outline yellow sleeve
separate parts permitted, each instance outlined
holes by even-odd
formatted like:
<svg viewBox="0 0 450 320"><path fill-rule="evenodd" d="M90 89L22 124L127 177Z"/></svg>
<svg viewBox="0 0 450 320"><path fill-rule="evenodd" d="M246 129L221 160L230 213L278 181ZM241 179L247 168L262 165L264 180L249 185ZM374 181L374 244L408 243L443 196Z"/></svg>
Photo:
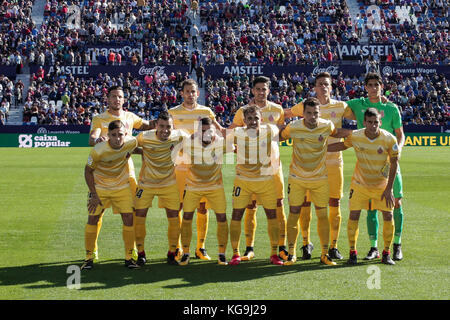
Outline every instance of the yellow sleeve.
<svg viewBox="0 0 450 320"><path fill-rule="evenodd" d="M133 128L138 129L142 126L143 122L143 119L136 115L137 114L132 113L133 121Z"/></svg>
<svg viewBox="0 0 450 320"><path fill-rule="evenodd" d="M356 118L352 110L347 104L347 103L344 102L344 111L343 118L349 119L352 120L356 120Z"/></svg>
<svg viewBox="0 0 450 320"><path fill-rule="evenodd" d="M243 112L241 107L235 114L233 121L233 124L239 127L241 127L245 126L243 116Z"/></svg>
<svg viewBox="0 0 450 320"><path fill-rule="evenodd" d="M279 125L284 125L285 121L285 119L284 110L282 109L281 108L280 117L277 123Z"/></svg>
<svg viewBox="0 0 450 320"><path fill-rule="evenodd" d="M291 110L293 117L303 117L303 112L304 108L303 103L302 101L291 108Z"/></svg>
<svg viewBox="0 0 450 320"><path fill-rule="evenodd" d="M291 124L288 124L284 129L283 131L282 129L281 135L282 139L286 140L287 139L291 138L290 132Z"/></svg>
<svg viewBox="0 0 450 320"><path fill-rule="evenodd" d="M344 139L344 145L348 148L352 147L353 146L352 141L352 133Z"/></svg>
<svg viewBox="0 0 450 320"><path fill-rule="evenodd" d="M90 130L89 134L91 134L95 131L99 130L101 134L101 122L99 118L97 117L93 117L91 124Z"/></svg>
<svg viewBox="0 0 450 320"><path fill-rule="evenodd" d="M87 166L88 166L93 169L95 169L97 166L99 159L99 157L95 149L92 149L88 157Z"/></svg>
<svg viewBox="0 0 450 320"><path fill-rule="evenodd" d="M388 151L389 157L392 158L398 158L399 156L399 148L396 140L394 137L394 139L390 141L390 147Z"/></svg>
<svg viewBox="0 0 450 320"><path fill-rule="evenodd" d="M138 134L136 138L137 142L137 146L141 147L143 146L143 142L144 138L143 137L143 132L142 132Z"/></svg>

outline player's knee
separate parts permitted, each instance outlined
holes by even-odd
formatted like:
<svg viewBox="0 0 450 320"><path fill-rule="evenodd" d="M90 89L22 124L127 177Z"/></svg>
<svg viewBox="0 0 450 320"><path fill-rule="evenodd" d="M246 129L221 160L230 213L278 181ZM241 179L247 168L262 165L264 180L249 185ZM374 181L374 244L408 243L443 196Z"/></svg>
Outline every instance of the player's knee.
<svg viewBox="0 0 450 320"><path fill-rule="evenodd" d="M245 209L233 209L232 216L232 220L240 221L241 220L244 213Z"/></svg>
<svg viewBox="0 0 450 320"><path fill-rule="evenodd" d="M340 199L334 198L330 198L329 201L329 206L335 207L339 207L340 205Z"/></svg>
<svg viewBox="0 0 450 320"><path fill-rule="evenodd" d="M128 227L134 226L133 225L133 214L131 213L123 213L121 214L122 218L123 224Z"/></svg>
<svg viewBox="0 0 450 320"><path fill-rule="evenodd" d="M309 202L305 200L305 201L302 205L302 207L311 207L311 202Z"/></svg>
<svg viewBox="0 0 450 320"><path fill-rule="evenodd" d="M136 216L139 217L146 217L147 215L147 211L149 210L143 209L136 209L135 212Z"/></svg>
<svg viewBox="0 0 450 320"><path fill-rule="evenodd" d="M193 218L194 212L184 212L183 215L183 220L192 220Z"/></svg>
<svg viewBox="0 0 450 320"><path fill-rule="evenodd" d="M383 220L386 221L391 221L393 218L393 213L391 212L382 212L383 214Z"/></svg>
<svg viewBox="0 0 450 320"><path fill-rule="evenodd" d="M246 207L249 209L255 209L256 207L256 200L253 200L252 203L251 203Z"/></svg>
<svg viewBox="0 0 450 320"><path fill-rule="evenodd" d="M87 224L92 225L97 225L99 221L100 217L100 215L90 215L88 216L88 220Z"/></svg>
<svg viewBox="0 0 450 320"><path fill-rule="evenodd" d="M301 210L301 206L290 206L290 213L295 214L299 214Z"/></svg>
<svg viewBox="0 0 450 320"><path fill-rule="evenodd" d="M283 199L277 199L277 207L282 207L283 205Z"/></svg>
<svg viewBox="0 0 450 320"><path fill-rule="evenodd" d="M166 212L167 218L174 218L178 217L179 213L180 212L176 210L166 209Z"/></svg>
<svg viewBox="0 0 450 320"><path fill-rule="evenodd" d="M217 222L224 222L228 221L226 219L226 215L225 213L223 214L216 213Z"/></svg>
<svg viewBox="0 0 450 320"><path fill-rule="evenodd" d="M360 211L351 211L349 217L350 220L359 220L360 216Z"/></svg>

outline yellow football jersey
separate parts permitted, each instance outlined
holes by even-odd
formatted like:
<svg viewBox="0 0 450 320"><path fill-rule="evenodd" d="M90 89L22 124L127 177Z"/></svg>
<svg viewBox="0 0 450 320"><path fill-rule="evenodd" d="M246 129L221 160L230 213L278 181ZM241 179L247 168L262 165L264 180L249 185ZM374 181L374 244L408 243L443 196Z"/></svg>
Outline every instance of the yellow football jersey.
<svg viewBox="0 0 450 320"><path fill-rule="evenodd" d="M380 135L372 141L365 134L365 129L363 128L352 132L344 141L345 146L354 148L357 159L357 161L352 179L352 182L371 188L384 188L387 184L390 164L388 159L400 156L399 155L399 149L397 143L396 137L384 129L380 129Z"/></svg>
<svg viewBox="0 0 450 320"><path fill-rule="evenodd" d="M173 130L166 141L159 140L156 135L156 129L140 132L137 137L137 142L138 146L143 148L143 160L138 182L140 186L147 187L164 187L176 183L175 172L175 163L179 150L182 148L184 140L189 138L189 135L182 130Z"/></svg>
<svg viewBox="0 0 450 320"><path fill-rule="evenodd" d="M120 149L113 149L110 145L108 141L106 141L96 144L91 150L88 160L87 165L93 169L94 169L94 180L96 188L107 190L118 190L129 186L129 172L128 161L133 151L137 146L137 139L131 136L126 136L124 144Z"/></svg>
<svg viewBox="0 0 450 320"><path fill-rule="evenodd" d="M348 106L346 102L331 99L330 103L325 105L320 105L320 117L324 119L332 121L336 129L337 128L342 128L342 119L347 112L348 114L347 110L351 110ZM339 165L343 163L342 152L328 152L326 157L326 161L327 165ZM293 116L303 117L303 111L304 109L303 102L300 102L291 109ZM336 143L344 140L340 138L329 137L328 144Z"/></svg>
<svg viewBox="0 0 450 320"><path fill-rule="evenodd" d="M200 105L196 105L195 109L189 109L184 107L183 104L181 104L172 108L168 111L171 115L173 119L175 129L183 129L191 135L196 130L195 125L199 122L201 118L210 118L213 120L215 119L215 115L213 111L209 108L205 106Z"/></svg>
<svg viewBox="0 0 450 320"><path fill-rule="evenodd" d="M227 140L231 140L236 148L237 160L236 169L236 176L242 180L257 181L272 179L274 174L278 171L280 160L279 162L278 135L279 131L277 126L267 124L260 126L259 136L253 137L248 133L255 130L250 130L245 127L238 127L233 129L231 133L227 136Z"/></svg>
<svg viewBox="0 0 450 320"><path fill-rule="evenodd" d="M224 143L224 139L222 137L216 136L214 142L207 146L203 146L201 141L199 138L191 139L188 147L183 149L190 159L190 163L188 165L188 169L186 181L186 189L196 191L211 191L223 187L222 174L223 155L226 147Z"/></svg>
<svg viewBox="0 0 450 320"><path fill-rule="evenodd" d="M261 114L261 118L262 116L261 122L265 124L279 125L283 125L285 120L283 107L273 102L268 101L265 107L260 108ZM245 106L238 109L234 117L233 122L236 126L241 127L245 126L244 119L243 109L248 106Z"/></svg>
<svg viewBox="0 0 450 320"><path fill-rule="evenodd" d="M105 111L105 112L93 117L90 129L90 134L96 130L100 130L100 136L107 136L109 123L115 120L120 120L124 123L127 133L130 137L132 134L133 128L137 129L141 127L143 123L143 119L131 112L125 111L121 111L120 116L112 115L109 111Z"/></svg>
<svg viewBox="0 0 450 320"><path fill-rule="evenodd" d="M327 172L325 162L327 151L327 143L329 136L337 132L332 121L319 118L319 122L317 127L313 129L306 127L303 119L296 120L288 124L286 128L282 131L281 135L283 139L287 139L292 138L293 142L293 150L289 176L293 178L305 180L318 180L327 178Z"/></svg>

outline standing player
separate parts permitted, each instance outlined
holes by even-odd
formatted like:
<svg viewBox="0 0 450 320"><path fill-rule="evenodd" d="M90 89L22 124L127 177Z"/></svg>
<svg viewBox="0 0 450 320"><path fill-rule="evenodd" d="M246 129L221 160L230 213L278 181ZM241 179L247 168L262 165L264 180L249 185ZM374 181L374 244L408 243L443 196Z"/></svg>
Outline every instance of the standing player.
<svg viewBox="0 0 450 320"><path fill-rule="evenodd" d="M262 123L280 126L283 126L285 121L283 108L279 105L268 100L268 96L270 92L270 79L260 75L253 80L251 91L254 97L249 105L254 105L260 110ZM277 203L276 212L280 230L278 243L279 249L279 255L283 260L287 260L286 239L286 219L283 202L284 196L284 178L281 163L280 161L278 171L274 177L274 185L276 189L277 199ZM244 224L247 248L241 260L250 260L254 258L254 241L257 222L256 217L257 207L255 198L253 196L252 200L246 208ZM233 122L228 129L232 129L236 127L245 127L243 111L248 105L238 109L234 117Z"/></svg>
<svg viewBox="0 0 450 320"><path fill-rule="evenodd" d="M273 191L273 184L274 176L278 170L279 163L278 136L278 127L269 124L265 125L261 125L261 112L259 108L255 106L250 106L243 109L244 120L246 127L242 127L234 128L232 132L225 138L236 146L237 156L236 175L233 190L233 206L232 219L230 225L230 239L233 250L233 256L229 263L231 265L236 265L240 263L241 259L239 248L239 244L241 233L241 222L245 209L250 202L252 195L256 195L256 199L264 208L268 220L268 230L271 246L270 263L277 265L281 265L284 263L278 258L277 251L279 236L279 225L276 218L277 196Z"/></svg>
<svg viewBox="0 0 450 320"><path fill-rule="evenodd" d="M382 258L382 263L392 265L396 263L390 258L390 246L393 240L394 224L392 213L394 206L393 186L398 166L399 147L396 138L386 130L380 129L381 123L381 116L377 109L369 108L364 113L363 129L356 130L343 142L330 145L328 151L341 151L353 146L356 154L357 161L351 183L349 208L350 214L347 227L350 249L350 256L348 264L357 264L357 254L356 245L359 232L358 223L361 210L373 209L382 211L384 221L383 228L384 248Z"/></svg>
<svg viewBox="0 0 450 320"><path fill-rule="evenodd" d="M199 105L197 102L199 95L198 85L196 81L192 79L187 79L181 85L181 94L183 101L181 104L170 109L169 112L173 119L175 129L183 129L190 134L193 134L195 129L195 123L200 121L203 118L211 118L216 125L215 115L211 109L205 106ZM200 205L197 209L197 247L195 253L196 257L205 260L211 260L205 249L205 241L208 227L209 217L205 199L202 199ZM175 169L176 178L180 194L180 201L183 202L183 196L185 191L187 170L187 164L178 164ZM180 208L179 222L181 226L181 210Z"/></svg>
<svg viewBox="0 0 450 320"><path fill-rule="evenodd" d="M137 137L138 146L143 148L143 160L139 178L135 201L136 215L136 243L138 251L138 264L143 266L146 262L146 257L144 246L146 231L146 219L148 210L152 205L154 197L158 195L159 205L160 208L165 208L168 221L168 234L169 250L167 256L169 264L178 264L176 258L178 254L178 245L180 232L179 213L180 207L179 192L175 175L175 157L183 144L183 141L190 136L182 130L173 130L173 120L168 112L161 112L158 116L156 123L156 129L142 132Z"/></svg>
<svg viewBox="0 0 450 320"><path fill-rule="evenodd" d="M349 108L350 113L348 113L343 117L357 119L357 128L363 128L364 116L365 111L370 107L377 109L381 115L381 128L396 136L400 155L405 141L400 111L396 105L390 102L383 103L382 94L383 86L381 76L375 73L368 73L365 78L365 88L368 94L368 98L355 99L348 101ZM403 220L402 197L403 197L402 178L399 165L397 174L395 178L393 189L395 200L394 213L395 229L393 251L393 260L399 260L403 259L401 247L401 238L403 227ZM367 217L367 227L371 243L371 248L365 259L370 260L381 257L377 248L378 230L378 218L376 210L369 210Z"/></svg>
<svg viewBox="0 0 450 320"><path fill-rule="evenodd" d="M330 197L328 202L329 206L330 241L329 256L333 259L343 259L337 247L337 244L340 231L341 219L340 199L343 197L343 158L341 152L335 153L326 153L326 167L327 171ZM315 78L315 84L314 89L317 98L320 102L320 112L321 118L332 121L336 129L342 128L342 119L345 112L348 107L346 103L342 101L338 101L331 98L332 90L332 79L330 74L326 72L321 72ZM310 231L311 209L310 194L307 193L305 202L302 205L300 213L300 224L303 240L303 245L302 249L303 253L302 259L306 260L311 258L311 252L313 249L313 245L310 241ZM295 117L304 117L304 103L301 102L290 109L285 109L285 114L286 118ZM329 144L341 141L342 139L331 137L327 140Z"/></svg>
<svg viewBox="0 0 450 320"><path fill-rule="evenodd" d="M92 147L93 146L108 139L108 126L111 121L117 120L121 120L123 124L128 136L132 136L133 128L140 130L149 130L154 128L154 123L142 119L133 113L123 110L124 98L124 92L121 86L112 86L108 88L107 99L107 110L99 115L93 117L90 130L89 143ZM131 156L128 161L129 179L129 184L133 194L136 192L137 182L136 182L134 166ZM94 258L98 259L97 239L102 225L102 218L99 219L97 226L97 235L95 243Z"/></svg>
<svg viewBox="0 0 450 320"><path fill-rule="evenodd" d="M282 140L293 138L293 153L290 167L288 188L290 211L287 226L289 253L288 259L285 264L290 265L296 262L296 246L298 234L298 222L302 205L308 191L311 199L314 204L318 222L317 226L322 250L320 259L321 263L329 265L337 265L329 255L330 227L328 216L327 207L329 200L329 186L326 163L327 153L327 145L329 137L341 138L349 134L350 130L340 129L335 129L333 122L320 118L320 101L315 98L307 98L303 104L303 118L290 123L280 134Z"/></svg>
<svg viewBox="0 0 450 320"><path fill-rule="evenodd" d="M225 255L228 239L228 226L226 216L226 200L222 178L222 168L224 144L224 139L216 134L215 128L210 118L201 118L201 130L191 137L190 142L187 146L183 148L183 152L187 154L190 160L189 162L186 183L186 191L183 203L183 217L181 229L181 240L184 253L179 264L186 265L189 263L190 255L190 244L192 236L192 221L195 210L202 199L206 199L217 217L217 237L219 249L218 265L228 265Z"/></svg>
<svg viewBox="0 0 450 320"><path fill-rule="evenodd" d="M114 213L121 213L123 224L123 238L125 246L125 266L129 268L137 268L138 266L132 258L133 249L135 238L135 232L133 224L133 196L129 184L128 161L131 154L137 147L137 142L135 138L127 135L124 124L119 120L114 120L108 126L108 141L104 141L99 143L91 150L85 170L85 178L89 191L88 209L89 215L85 230L85 239L86 257L81 269L93 269L93 264L95 243L97 236L97 223L101 218L106 208L112 207Z"/></svg>

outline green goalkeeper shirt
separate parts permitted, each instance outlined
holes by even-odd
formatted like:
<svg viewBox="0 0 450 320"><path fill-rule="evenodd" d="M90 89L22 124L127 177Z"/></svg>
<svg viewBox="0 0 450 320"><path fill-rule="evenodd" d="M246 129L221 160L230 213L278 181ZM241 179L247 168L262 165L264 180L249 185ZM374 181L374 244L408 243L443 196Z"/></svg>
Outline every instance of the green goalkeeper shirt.
<svg viewBox="0 0 450 320"><path fill-rule="evenodd" d="M400 112L397 106L391 102L385 103L377 102L379 103L373 103L369 101L369 98L360 98L358 99L353 99L347 102L348 106L350 107L354 114L356 118L357 124L357 129L365 128L363 124L365 111L369 108L376 108L380 113L382 122L380 127L386 130L395 136L395 130L402 127L402 121Z"/></svg>

